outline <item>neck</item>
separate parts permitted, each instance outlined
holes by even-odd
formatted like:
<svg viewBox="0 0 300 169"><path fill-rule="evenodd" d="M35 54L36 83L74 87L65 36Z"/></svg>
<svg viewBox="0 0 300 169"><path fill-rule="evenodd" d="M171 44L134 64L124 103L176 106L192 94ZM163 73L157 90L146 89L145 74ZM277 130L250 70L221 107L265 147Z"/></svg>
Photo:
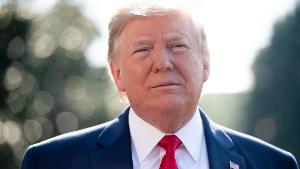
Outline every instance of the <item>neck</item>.
<svg viewBox="0 0 300 169"><path fill-rule="evenodd" d="M188 119L184 119L186 120L181 119L181 120L176 119L172 120L173 119L164 120L161 122L154 121L151 123L152 122L148 122L151 124L162 132L164 133L171 134L175 133L176 132L182 128L190 119L190 118Z"/></svg>
<svg viewBox="0 0 300 169"><path fill-rule="evenodd" d="M190 110L178 111L180 110L172 111L162 111L164 112L158 111L148 112L142 111L144 113L140 113L141 111L135 111L137 115L145 121L153 126L162 132L170 134L174 133L180 129L186 124L188 123L193 116L196 109L192 109L194 110Z"/></svg>

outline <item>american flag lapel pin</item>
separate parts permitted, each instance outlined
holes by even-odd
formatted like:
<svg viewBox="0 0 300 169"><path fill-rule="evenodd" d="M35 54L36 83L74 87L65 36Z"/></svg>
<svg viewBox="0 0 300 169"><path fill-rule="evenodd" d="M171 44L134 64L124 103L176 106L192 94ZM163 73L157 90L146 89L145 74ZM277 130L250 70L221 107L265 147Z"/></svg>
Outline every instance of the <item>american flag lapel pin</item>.
<svg viewBox="0 0 300 169"><path fill-rule="evenodd" d="M230 164L230 169L239 169L239 165L231 161L229 162Z"/></svg>

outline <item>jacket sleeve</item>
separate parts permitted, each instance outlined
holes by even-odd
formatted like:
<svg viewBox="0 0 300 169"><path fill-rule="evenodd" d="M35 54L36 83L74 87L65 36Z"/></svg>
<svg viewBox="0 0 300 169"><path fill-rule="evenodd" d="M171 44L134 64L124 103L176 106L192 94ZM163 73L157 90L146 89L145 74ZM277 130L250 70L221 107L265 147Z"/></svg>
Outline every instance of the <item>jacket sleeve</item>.
<svg viewBox="0 0 300 169"><path fill-rule="evenodd" d="M36 169L35 162L34 147L35 146L31 146L27 148L23 157L22 163L21 164L20 169Z"/></svg>

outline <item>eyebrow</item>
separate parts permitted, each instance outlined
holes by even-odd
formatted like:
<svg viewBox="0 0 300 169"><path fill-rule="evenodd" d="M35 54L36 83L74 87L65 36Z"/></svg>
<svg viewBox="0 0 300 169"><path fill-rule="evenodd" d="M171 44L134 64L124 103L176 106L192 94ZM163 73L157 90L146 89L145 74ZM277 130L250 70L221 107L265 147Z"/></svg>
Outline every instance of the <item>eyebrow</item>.
<svg viewBox="0 0 300 169"><path fill-rule="evenodd" d="M166 35L164 35L163 40L168 43L176 41L181 41L190 43L189 39L188 39L187 35L186 35L182 33L177 33L177 32L175 33L169 33ZM145 45L150 45L154 43L155 39L155 38L150 37L146 36L143 36L136 38L133 42L131 46L132 47L134 48L137 47Z"/></svg>
<svg viewBox="0 0 300 169"><path fill-rule="evenodd" d="M138 46L148 45L153 43L154 41L154 39L149 37L140 37L134 40L132 45L133 47Z"/></svg>
<svg viewBox="0 0 300 169"><path fill-rule="evenodd" d="M189 42L188 38L185 34L179 33L170 33L168 34L164 37L164 41L168 42L179 41Z"/></svg>

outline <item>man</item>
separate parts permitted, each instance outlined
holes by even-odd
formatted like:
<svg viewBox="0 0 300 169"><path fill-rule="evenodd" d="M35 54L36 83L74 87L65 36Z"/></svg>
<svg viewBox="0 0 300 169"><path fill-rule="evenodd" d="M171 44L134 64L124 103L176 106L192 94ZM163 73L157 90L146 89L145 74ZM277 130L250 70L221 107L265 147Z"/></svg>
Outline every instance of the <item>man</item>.
<svg viewBox="0 0 300 169"><path fill-rule="evenodd" d="M137 5L121 9L112 19L109 26L109 45L108 60L112 76L116 86L122 96L128 98L130 105L119 117L105 124L59 136L31 146L27 149L21 168L26 169L155 169L276 169L298 169L296 161L292 154L249 136L222 127L212 122L197 106L200 97L203 84L209 77L209 58L205 35L202 29L186 11L176 8L169 8L154 5L144 6Z"/></svg>

